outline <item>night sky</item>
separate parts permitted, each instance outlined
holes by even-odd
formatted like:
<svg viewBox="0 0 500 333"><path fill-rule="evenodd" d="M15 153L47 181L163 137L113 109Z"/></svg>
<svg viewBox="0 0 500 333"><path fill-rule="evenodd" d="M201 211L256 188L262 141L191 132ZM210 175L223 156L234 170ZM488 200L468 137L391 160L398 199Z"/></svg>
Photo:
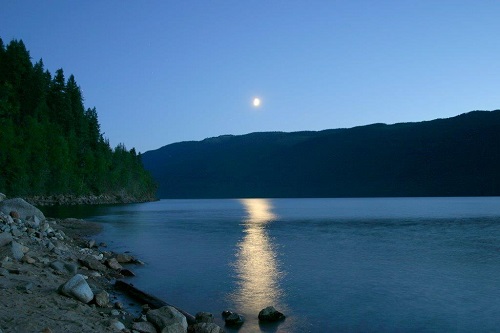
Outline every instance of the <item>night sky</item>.
<svg viewBox="0 0 500 333"><path fill-rule="evenodd" d="M492 110L500 107L500 1L422 0L360 1L119 1L18 0L2 2L0 13L0 36L6 44L13 39L22 39L35 62L42 58L50 73L63 67L66 77L73 73L85 96L85 107L97 107L102 130L113 146L121 142L142 152L180 141L195 140L226 134L242 134L259 131L292 131L350 127L378 122L391 123L443 118L474 110ZM260 106L254 106L255 97L260 98Z"/></svg>

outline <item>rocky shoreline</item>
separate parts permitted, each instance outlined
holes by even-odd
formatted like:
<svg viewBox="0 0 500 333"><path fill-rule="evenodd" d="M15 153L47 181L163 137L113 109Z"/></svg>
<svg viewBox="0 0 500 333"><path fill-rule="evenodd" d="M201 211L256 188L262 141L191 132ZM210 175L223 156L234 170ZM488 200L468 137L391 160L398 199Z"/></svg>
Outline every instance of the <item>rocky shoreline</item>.
<svg viewBox="0 0 500 333"><path fill-rule="evenodd" d="M46 206L63 205L67 206L72 205L88 205L111 204L117 204L138 203L155 201L159 200L153 196L148 195L138 196L134 196L124 193L122 194L112 194L90 195L85 195L81 196L69 194L65 194L45 196L35 196L25 197L24 199L29 203L36 206Z"/></svg>
<svg viewBox="0 0 500 333"><path fill-rule="evenodd" d="M102 230L99 224L77 219L60 219L46 218L39 209L20 198L4 200L4 196L0 194L0 300L0 333L19 332L41 332L46 333L91 332L168 333L186 332L201 333L223 333L223 329L214 323L214 315L202 312L192 316L160 300L148 301L147 297L140 299L142 307L134 314L124 309L114 283L125 276L133 276L133 265L144 264L127 253L116 253L107 250L106 244L98 244L90 238ZM284 315L269 306L259 314L259 320L266 321L284 320ZM226 311L223 314L227 326L241 326L245 320L242 315Z"/></svg>

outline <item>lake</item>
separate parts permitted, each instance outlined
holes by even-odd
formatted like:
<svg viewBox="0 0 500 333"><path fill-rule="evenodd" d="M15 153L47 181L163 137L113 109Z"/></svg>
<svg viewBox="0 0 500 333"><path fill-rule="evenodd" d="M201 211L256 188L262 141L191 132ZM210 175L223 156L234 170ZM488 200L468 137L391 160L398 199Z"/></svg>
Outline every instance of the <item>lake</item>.
<svg viewBox="0 0 500 333"><path fill-rule="evenodd" d="M218 324L224 326L220 313L227 309L243 314L247 320L238 332L478 332L497 331L500 326L500 197L479 198L381 198L359 199L240 199L210 200L169 200L140 204L72 208L64 214L74 217L82 217L104 224L104 231L96 239L107 243L110 250L129 251L145 262L145 266L132 268L138 275L130 280L135 286L191 313L206 311L214 313ZM256 314L269 304L287 315L287 319L278 325L259 325Z"/></svg>

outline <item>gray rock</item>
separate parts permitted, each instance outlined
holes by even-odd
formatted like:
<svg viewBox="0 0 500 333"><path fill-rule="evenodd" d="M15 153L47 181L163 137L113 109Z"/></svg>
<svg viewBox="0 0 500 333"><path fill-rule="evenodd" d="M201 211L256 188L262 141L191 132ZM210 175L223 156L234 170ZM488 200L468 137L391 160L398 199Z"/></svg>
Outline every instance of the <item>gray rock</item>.
<svg viewBox="0 0 500 333"><path fill-rule="evenodd" d="M28 252L29 250L28 248L14 241L12 241L11 245L11 249L12 257L17 260L19 261L23 258L24 254Z"/></svg>
<svg viewBox="0 0 500 333"><path fill-rule="evenodd" d="M117 254L116 257L117 262L120 263L132 263L136 260L133 257L127 254Z"/></svg>
<svg viewBox="0 0 500 333"><path fill-rule="evenodd" d="M107 260L106 263L111 269L117 270L119 271L123 269L123 268L118 262L116 259L117 258L111 258Z"/></svg>
<svg viewBox="0 0 500 333"><path fill-rule="evenodd" d="M13 227L12 226L11 231L12 236L17 237L23 236L21 235L23 234L17 227Z"/></svg>
<svg viewBox="0 0 500 333"><path fill-rule="evenodd" d="M197 312L195 316L195 321L198 323L203 323L201 322L208 323L214 323L214 315L208 312Z"/></svg>
<svg viewBox="0 0 500 333"><path fill-rule="evenodd" d="M187 321L185 316L181 314L178 310L170 306L165 306L158 309L148 311L146 315L148 321L154 324L161 332L176 333L187 333Z"/></svg>
<svg viewBox="0 0 500 333"><path fill-rule="evenodd" d="M8 234L4 233L1 233L0 236L0 247L6 246L12 242L12 236Z"/></svg>
<svg viewBox="0 0 500 333"><path fill-rule="evenodd" d="M132 328L132 330L138 331L140 333L157 333L157 331L155 327L152 323L145 321L141 322L137 322L133 323Z"/></svg>
<svg viewBox="0 0 500 333"><path fill-rule="evenodd" d="M0 276L5 276L9 275L9 271L8 270L4 268L0 268Z"/></svg>
<svg viewBox="0 0 500 333"><path fill-rule="evenodd" d="M40 218L35 215L31 216L27 216L25 222L27 224L33 228L39 228L41 222Z"/></svg>
<svg viewBox="0 0 500 333"><path fill-rule="evenodd" d="M45 220L45 216L39 209L20 198L15 198L13 199L4 200L0 202L0 210L6 214L10 214L11 211L15 211L18 212L21 219L26 219L27 216L34 216L38 217L41 221Z"/></svg>
<svg viewBox="0 0 500 333"><path fill-rule="evenodd" d="M5 200L6 199L6 195L2 193L0 193L0 202Z"/></svg>
<svg viewBox="0 0 500 333"><path fill-rule="evenodd" d="M68 273L72 275L76 274L77 272L78 266L74 263L66 263L59 261L54 261L49 264L49 268L50 267L57 271L61 273Z"/></svg>
<svg viewBox="0 0 500 333"><path fill-rule="evenodd" d="M120 332L126 328L124 324L118 320L115 319L111 321L109 326L112 330Z"/></svg>
<svg viewBox="0 0 500 333"><path fill-rule="evenodd" d="M77 274L59 287L59 292L64 295L75 298L75 299L79 300L84 303L88 303L94 298L94 294L83 276L79 274Z"/></svg>
<svg viewBox="0 0 500 333"><path fill-rule="evenodd" d="M99 261L94 258L87 256L88 257L80 258L78 261L84 266L88 268L96 271L105 272L107 271L107 267Z"/></svg>
<svg viewBox="0 0 500 333"><path fill-rule="evenodd" d="M94 299L97 306L102 307L107 307L107 306L109 303L109 294L105 291L101 291L97 293L96 292Z"/></svg>
<svg viewBox="0 0 500 333"><path fill-rule="evenodd" d="M264 309L263 309L259 312L258 317L259 321L263 321L272 322L283 320L285 319L285 315L282 313L278 311L272 306L269 306Z"/></svg>
<svg viewBox="0 0 500 333"><path fill-rule="evenodd" d="M200 323L196 323L192 328L192 332L195 333L224 333L224 330L219 326L214 323L209 323L204 322Z"/></svg>

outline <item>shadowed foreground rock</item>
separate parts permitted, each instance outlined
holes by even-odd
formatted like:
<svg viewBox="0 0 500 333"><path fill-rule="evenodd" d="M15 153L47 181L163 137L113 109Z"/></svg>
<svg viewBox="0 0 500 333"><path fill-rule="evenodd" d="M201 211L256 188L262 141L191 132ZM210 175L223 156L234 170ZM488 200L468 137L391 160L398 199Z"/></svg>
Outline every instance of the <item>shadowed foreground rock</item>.
<svg viewBox="0 0 500 333"><path fill-rule="evenodd" d="M273 322L280 321L285 319L285 315L282 313L278 311L272 306L269 306L264 309L260 311L258 316L259 320L260 321L269 322Z"/></svg>

